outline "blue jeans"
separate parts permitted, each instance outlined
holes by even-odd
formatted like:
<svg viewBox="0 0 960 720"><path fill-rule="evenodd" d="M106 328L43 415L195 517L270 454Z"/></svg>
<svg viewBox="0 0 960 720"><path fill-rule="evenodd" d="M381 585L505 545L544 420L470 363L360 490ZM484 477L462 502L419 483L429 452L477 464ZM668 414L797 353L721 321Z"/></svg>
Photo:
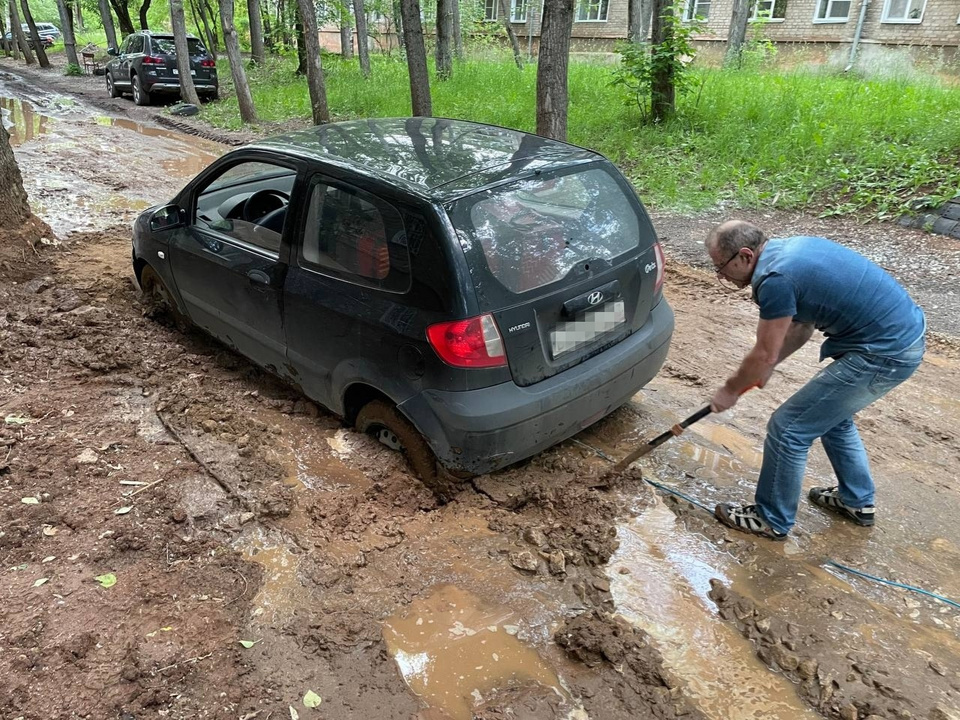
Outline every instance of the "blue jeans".
<svg viewBox="0 0 960 720"><path fill-rule="evenodd" d="M874 402L911 376L921 362L926 345L922 338L894 358L855 352L845 353L823 369L775 412L768 423L762 463L755 499L760 514L775 530L785 533L794 525L808 453L813 441L820 437L838 481L840 498L848 507L859 508L874 504L874 486L865 449L853 421L853 415Z"/></svg>

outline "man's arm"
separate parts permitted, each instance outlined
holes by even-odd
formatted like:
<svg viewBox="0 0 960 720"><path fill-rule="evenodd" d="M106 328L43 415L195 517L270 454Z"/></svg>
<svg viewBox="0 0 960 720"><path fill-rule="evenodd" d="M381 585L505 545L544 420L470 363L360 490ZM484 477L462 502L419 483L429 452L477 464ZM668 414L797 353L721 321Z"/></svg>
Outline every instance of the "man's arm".
<svg viewBox="0 0 960 720"><path fill-rule="evenodd" d="M796 350L802 343L782 355L786 348L786 340L792 324L792 317L788 316L771 320L761 319L758 324L756 344L742 361L739 368L714 395L711 404L713 412L722 412L736 404L739 395L750 387L765 384L773 369L781 359Z"/></svg>
<svg viewBox="0 0 960 720"><path fill-rule="evenodd" d="M778 364L794 353L810 339L814 330L814 325L811 323L803 323L793 322L788 329L781 349L777 363Z"/></svg>

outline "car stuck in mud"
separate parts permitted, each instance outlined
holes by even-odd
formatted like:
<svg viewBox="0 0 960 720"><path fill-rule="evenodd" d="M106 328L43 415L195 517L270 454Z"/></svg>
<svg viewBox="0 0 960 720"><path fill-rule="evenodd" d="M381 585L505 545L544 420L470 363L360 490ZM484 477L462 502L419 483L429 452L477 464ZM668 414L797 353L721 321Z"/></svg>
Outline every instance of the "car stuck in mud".
<svg viewBox="0 0 960 720"><path fill-rule="evenodd" d="M520 132L479 124L439 119L409 118L337 123L264 140L229 153L198 175L167 205L144 212L134 226L133 263L140 286L169 305L176 314L297 386L309 397L406 456L423 481L439 490L447 470L459 475L488 473L533 455L609 415L655 376L665 359L673 329L673 313L662 294L664 259L649 217L630 185L610 162L594 152Z"/></svg>

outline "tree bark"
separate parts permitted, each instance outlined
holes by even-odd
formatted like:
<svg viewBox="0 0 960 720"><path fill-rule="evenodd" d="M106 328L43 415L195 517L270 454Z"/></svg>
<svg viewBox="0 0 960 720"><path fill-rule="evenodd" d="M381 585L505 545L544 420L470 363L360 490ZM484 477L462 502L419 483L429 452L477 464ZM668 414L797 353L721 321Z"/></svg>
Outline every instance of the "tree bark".
<svg viewBox="0 0 960 720"><path fill-rule="evenodd" d="M200 101L191 72L190 60L183 4L183 0L170 0L171 23L176 47L178 72L181 92L181 98L183 102L199 105Z"/></svg>
<svg viewBox="0 0 960 720"><path fill-rule="evenodd" d="M647 38L642 34L643 0L628 0L628 30L627 39L632 43L641 43Z"/></svg>
<svg viewBox="0 0 960 720"><path fill-rule="evenodd" d="M242 121L247 124L257 122L258 120L243 65L238 36L234 24L234 0L219 0L222 27L225 46L238 99L239 109Z"/></svg>
<svg viewBox="0 0 960 720"><path fill-rule="evenodd" d="M210 50L215 56L219 49L219 38L217 20L219 8L210 4L209 0L198 0L204 11L205 17L209 19L209 31L212 40Z"/></svg>
<svg viewBox="0 0 960 720"><path fill-rule="evenodd" d="M82 6L80 0L76 0L74 5L75 9L75 14L77 27L81 30L86 30L82 12Z"/></svg>
<svg viewBox="0 0 960 720"><path fill-rule="evenodd" d="M510 16L509 7L509 0L499 0L499 12L514 54L514 59L516 64L519 69L523 69L523 64L522 53L517 36L513 29Z"/></svg>
<svg viewBox="0 0 960 720"><path fill-rule="evenodd" d="M454 56L459 62L465 59L461 17L459 0L451 0L453 29L454 52Z"/></svg>
<svg viewBox="0 0 960 720"><path fill-rule="evenodd" d="M345 60L350 60L353 56L353 30L348 12L345 8L341 15L340 29L341 55Z"/></svg>
<svg viewBox="0 0 960 720"><path fill-rule="evenodd" d="M25 34L23 32L16 0L9 0L10 19L12 36L15 45L18 46L23 55L26 65L32 65L35 61Z"/></svg>
<svg viewBox="0 0 960 720"><path fill-rule="evenodd" d="M742 59L742 51L746 36L746 32L752 5L751 0L734 0L734 7L728 34L727 47L723 64L729 67L735 66L739 67Z"/></svg>
<svg viewBox="0 0 960 720"><path fill-rule="evenodd" d="M536 132L540 136L565 141L567 133L568 77L569 50L574 16L574 0L544 0L537 78Z"/></svg>
<svg viewBox="0 0 960 720"><path fill-rule="evenodd" d="M435 59L437 79L442 82L452 77L452 36L453 32L452 11L451 5L456 0L437 0L436 35L436 42Z"/></svg>
<svg viewBox="0 0 960 720"><path fill-rule="evenodd" d="M311 102L312 118L315 125L321 125L329 122L329 113L327 101L324 76L321 61L316 12L313 0L298 0L300 19L302 23L305 43L306 65L306 73Z"/></svg>
<svg viewBox="0 0 960 720"><path fill-rule="evenodd" d="M217 45L216 38L206 14L198 0L190 0L195 22L198 23L198 36L205 38L207 50L216 62L217 57ZM199 23L203 24L203 31L200 30Z"/></svg>
<svg viewBox="0 0 960 720"><path fill-rule="evenodd" d="M147 14L151 6L152 0L144 0L139 10L139 14L140 30L149 30Z"/></svg>
<svg viewBox="0 0 960 720"><path fill-rule="evenodd" d="M0 123L0 228L11 229L19 227L29 218L31 214L26 193L23 187L22 177L11 147L9 135L2 123Z"/></svg>
<svg viewBox="0 0 960 720"><path fill-rule="evenodd" d="M673 67L669 65L659 68L655 68L651 83L651 116L655 122L663 121L675 113L675 81ZM655 47L671 40L672 30L672 25L664 21L664 17L673 14L673 6L670 0L655 0L651 32L651 43Z"/></svg>
<svg viewBox="0 0 960 720"><path fill-rule="evenodd" d="M641 0L641 36L645 41L650 35L654 0Z"/></svg>
<svg viewBox="0 0 960 720"><path fill-rule="evenodd" d="M412 112L413 116L432 116L432 107L427 66L425 45L421 21L421 12L418 0L400 0L404 43L406 50L408 69L411 90Z"/></svg>
<svg viewBox="0 0 960 720"><path fill-rule="evenodd" d="M303 24L300 16L299 7L295 15L294 25L296 38L296 45L298 60L298 66L295 72L296 76L306 76L307 72L307 61L306 42Z"/></svg>
<svg viewBox="0 0 960 720"><path fill-rule="evenodd" d="M98 0L99 11L106 36L108 47L115 48L119 47L117 41L115 28L108 0Z"/></svg>
<svg viewBox="0 0 960 720"><path fill-rule="evenodd" d="M261 6L262 20L262 35L265 47L269 52L274 53L276 45L269 11L265 6Z"/></svg>
<svg viewBox="0 0 960 720"><path fill-rule="evenodd" d="M129 0L109 0L116 14L121 33L125 37L136 32L134 28L127 4Z"/></svg>
<svg viewBox="0 0 960 720"><path fill-rule="evenodd" d="M80 65L76 50L76 44L73 25L72 11L69 5L63 0L56 0L61 21L65 52L67 56L68 63L79 66Z"/></svg>
<svg viewBox="0 0 960 720"><path fill-rule="evenodd" d="M247 5L250 29L251 49L251 62L257 65L262 65L265 58L264 40L262 20L259 0L247 0Z"/></svg>
<svg viewBox="0 0 960 720"><path fill-rule="evenodd" d="M0 49L1 47L5 57L10 57L11 53L11 49L10 45L16 45L13 43L7 44L4 39L6 34L6 28L4 20L4 13L0 9Z"/></svg>
<svg viewBox="0 0 960 720"><path fill-rule="evenodd" d="M50 64L42 43L27 0L21 0L24 20L28 25L39 65L44 68L49 68Z"/></svg>
<svg viewBox="0 0 960 720"><path fill-rule="evenodd" d="M392 0L394 23L396 31L398 47L402 51L405 46L403 31L402 8L401 0Z"/></svg>
<svg viewBox="0 0 960 720"><path fill-rule="evenodd" d="M357 31L357 52L362 73L364 77L369 77L371 72L370 65L368 34L365 12L364 0L353 0L354 13Z"/></svg>

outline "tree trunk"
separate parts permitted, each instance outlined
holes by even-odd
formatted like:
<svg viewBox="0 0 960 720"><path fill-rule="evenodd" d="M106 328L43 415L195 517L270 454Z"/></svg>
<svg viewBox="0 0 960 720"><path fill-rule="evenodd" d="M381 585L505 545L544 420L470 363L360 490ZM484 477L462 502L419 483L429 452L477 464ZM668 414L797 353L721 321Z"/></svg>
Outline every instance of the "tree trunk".
<svg viewBox="0 0 960 720"><path fill-rule="evenodd" d="M35 61L25 34L23 32L16 0L9 0L10 21L13 41L23 54L26 65L32 65Z"/></svg>
<svg viewBox="0 0 960 720"><path fill-rule="evenodd" d="M647 37L642 34L643 0L628 0L628 30L627 39L632 43L642 43Z"/></svg>
<svg viewBox="0 0 960 720"><path fill-rule="evenodd" d="M0 123L0 228L11 229L18 228L29 218L31 214L26 194L23 187L22 177L11 147L9 135L2 123Z"/></svg>
<svg viewBox="0 0 960 720"><path fill-rule="evenodd" d="M250 29L251 51L251 62L258 65L262 65L265 57L264 40L260 6L259 0L247 0L247 5Z"/></svg>
<svg viewBox="0 0 960 720"><path fill-rule="evenodd" d="M2 48L4 56L10 57L11 53L11 47L9 47L15 43L8 45L5 40L6 28L4 18L4 13L0 9L0 48Z"/></svg>
<svg viewBox="0 0 960 720"><path fill-rule="evenodd" d="M139 10L139 14L140 30L149 30L147 14L153 0L144 0Z"/></svg>
<svg viewBox="0 0 960 720"><path fill-rule="evenodd" d="M125 37L136 32L134 28L127 4L129 0L109 0L116 14L121 33Z"/></svg>
<svg viewBox="0 0 960 720"><path fill-rule="evenodd" d="M82 11L82 6L80 0L76 0L74 7L75 7L75 15L78 28L82 31L86 29L85 26Z"/></svg>
<svg viewBox="0 0 960 720"><path fill-rule="evenodd" d="M352 59L353 55L353 30L348 12L345 8L341 14L340 30L341 52L341 56L346 60Z"/></svg>
<svg viewBox="0 0 960 720"><path fill-rule="evenodd" d="M200 100L192 78L183 4L183 0L170 0L171 24L175 42L177 57L176 56L182 101L196 105L200 105Z"/></svg>
<svg viewBox="0 0 960 720"><path fill-rule="evenodd" d="M453 29L451 4L456 0L437 0L436 35L436 46L435 57L437 80L442 81L449 79L452 75L452 54L451 50Z"/></svg>
<svg viewBox="0 0 960 720"><path fill-rule="evenodd" d="M191 6L193 12L195 23L202 23L203 27L202 33L198 24L198 36L205 38L207 50L215 61L217 60L217 40L207 16L198 0L190 0Z"/></svg>
<svg viewBox="0 0 960 720"><path fill-rule="evenodd" d="M21 0L24 20L28 25L39 65L44 68L49 68L50 64L39 35L38 31L28 4L27 0Z"/></svg>
<svg viewBox="0 0 960 720"><path fill-rule="evenodd" d="M219 8L211 5L209 0L199 0L209 24L209 31L211 38L211 47L209 48L215 57L219 49L219 38L217 21Z"/></svg>
<svg viewBox="0 0 960 720"><path fill-rule="evenodd" d="M108 0L98 0L99 11L106 36L108 48L118 48L115 28Z"/></svg>
<svg viewBox="0 0 960 720"><path fill-rule="evenodd" d="M509 7L509 0L499 0L499 12L514 54L515 63L519 69L523 69L523 63L522 54L518 39L513 29L510 16Z"/></svg>
<svg viewBox="0 0 960 720"><path fill-rule="evenodd" d="M265 47L271 54L275 52L276 45L269 11L263 6L261 6L262 20L262 35Z"/></svg>
<svg viewBox="0 0 960 720"><path fill-rule="evenodd" d="M296 76L305 76L307 73L307 61L306 42L303 23L300 17L299 8L297 8L294 24L295 30L298 61L298 66L295 72Z"/></svg>
<svg viewBox="0 0 960 720"><path fill-rule="evenodd" d="M574 16L574 0L544 0L537 77L536 133L540 136L565 141L567 133L568 77L569 48Z"/></svg>
<svg viewBox="0 0 960 720"><path fill-rule="evenodd" d="M368 34L365 12L364 0L353 0L354 13L357 31L357 51L361 70L364 77L369 77L371 71L370 66Z"/></svg>
<svg viewBox="0 0 960 720"><path fill-rule="evenodd" d="M641 8L641 36L644 41L650 36L654 0L641 0L640 6Z"/></svg>
<svg viewBox="0 0 960 720"><path fill-rule="evenodd" d="M459 62L465 59L461 17L459 0L451 0L453 30L454 52L454 56Z"/></svg>
<svg viewBox="0 0 960 720"><path fill-rule="evenodd" d="M411 90L412 112L413 116L432 116L432 108L424 38L421 22L421 12L418 0L400 0L404 43L406 50L408 69Z"/></svg>
<svg viewBox="0 0 960 720"><path fill-rule="evenodd" d="M291 47L293 43L293 35L291 32L291 27L297 27L299 22L296 0L290 0L290 9L294 10L293 15L294 20L291 26L287 4L288 0L277 0L278 26L280 28L283 44L287 47Z"/></svg>
<svg viewBox="0 0 960 720"><path fill-rule="evenodd" d="M323 70L321 62L316 12L313 0L299 0L299 13L305 41L306 67L307 79L311 102L312 118L315 125L320 125L329 122L329 115Z"/></svg>
<svg viewBox="0 0 960 720"><path fill-rule="evenodd" d="M222 27L225 47L237 95L240 114L242 121L247 124L257 122L258 120L243 65L238 36L234 24L234 0L219 0Z"/></svg>
<svg viewBox="0 0 960 720"><path fill-rule="evenodd" d="M727 47L724 60L724 65L729 67L740 66L742 51L746 36L746 32L752 5L751 0L734 0L734 7L728 34Z"/></svg>
<svg viewBox="0 0 960 720"><path fill-rule="evenodd" d="M673 115L675 111L675 81L673 68L671 64L667 64L661 67L654 68L651 84L651 116L655 122L663 121ZM663 18L673 13L673 6L670 0L655 0L654 7L654 14L652 19L651 42L654 48L672 39L673 25L668 22L664 22Z"/></svg>
<svg viewBox="0 0 960 720"><path fill-rule="evenodd" d="M74 33L72 11L70 6L63 0L57 0L57 4L60 15L65 52L67 56L68 63L79 66L80 65L76 50L76 43Z"/></svg>
<svg viewBox="0 0 960 720"><path fill-rule="evenodd" d="M392 0L394 22L396 30L398 47L402 51L405 47L404 32L402 14L402 0Z"/></svg>

